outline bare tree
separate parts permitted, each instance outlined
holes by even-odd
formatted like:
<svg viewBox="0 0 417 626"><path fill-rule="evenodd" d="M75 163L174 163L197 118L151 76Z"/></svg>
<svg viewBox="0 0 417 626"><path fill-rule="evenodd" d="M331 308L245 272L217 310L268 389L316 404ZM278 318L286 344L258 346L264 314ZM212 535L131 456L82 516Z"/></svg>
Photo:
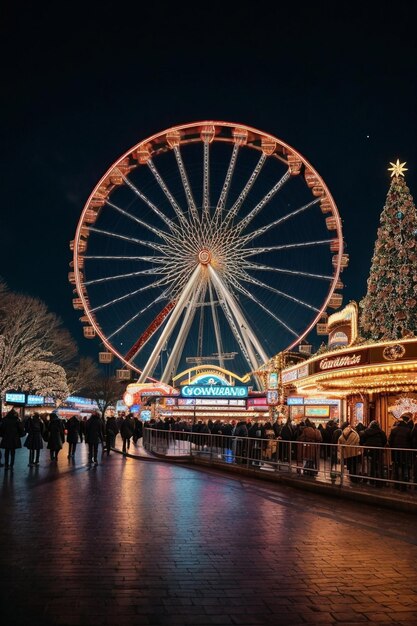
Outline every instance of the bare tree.
<svg viewBox="0 0 417 626"><path fill-rule="evenodd" d="M88 390L96 385L96 381L100 376L100 371L95 361L90 357L81 357L78 362L75 363L66 368L67 376L67 382L69 390L69 395L83 394L88 395Z"/></svg>
<svg viewBox="0 0 417 626"><path fill-rule="evenodd" d="M114 404L121 399L125 389L125 383L120 382L114 377L102 374L100 374L94 382L88 392L90 398L95 401L100 411L103 418L108 407Z"/></svg>
<svg viewBox="0 0 417 626"><path fill-rule="evenodd" d="M54 314L49 312L45 304L36 298L10 292L5 289L4 283L0 283L0 394L9 389L15 389L52 396L59 400L66 399L68 392L66 373L63 366L72 361L78 351L67 330L63 329L61 320Z"/></svg>

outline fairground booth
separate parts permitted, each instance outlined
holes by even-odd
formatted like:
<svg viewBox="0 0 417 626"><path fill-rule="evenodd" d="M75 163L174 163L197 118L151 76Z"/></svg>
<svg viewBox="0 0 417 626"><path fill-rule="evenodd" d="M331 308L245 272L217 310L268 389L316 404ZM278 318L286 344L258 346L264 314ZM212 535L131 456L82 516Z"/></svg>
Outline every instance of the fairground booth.
<svg viewBox="0 0 417 626"><path fill-rule="evenodd" d="M327 330L329 337L327 346L322 345L320 351L302 364L284 369L282 373L282 382L290 414L295 420L308 417L317 423L332 418L367 424L373 419L377 419L385 431L389 431L393 423L405 412L417 413L417 338L413 337L400 340L367 343L358 341L358 311L356 303L352 302L342 310L328 317Z"/></svg>
<svg viewBox="0 0 417 626"><path fill-rule="evenodd" d="M267 419L269 414L269 407L266 400L266 393L253 391L250 382L249 376L240 377L232 372L214 365L200 365L186 370L176 375L173 379L173 386L157 383L134 383L128 385L124 398L125 404L130 407L135 406L139 407L140 418L148 419L150 416L163 419L167 417L176 419L197 421L218 420L224 421L245 420L249 418Z"/></svg>

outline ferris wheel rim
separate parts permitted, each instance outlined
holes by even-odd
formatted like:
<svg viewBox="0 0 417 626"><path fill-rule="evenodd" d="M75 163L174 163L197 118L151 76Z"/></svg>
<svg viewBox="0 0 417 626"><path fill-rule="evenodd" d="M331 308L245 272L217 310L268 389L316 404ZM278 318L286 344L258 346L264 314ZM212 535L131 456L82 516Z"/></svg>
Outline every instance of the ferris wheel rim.
<svg viewBox="0 0 417 626"><path fill-rule="evenodd" d="M76 291L82 303L84 312L95 332L107 349L127 367L140 374L143 370L130 361L126 360L125 355L121 354L109 340L97 321L89 304L88 296L82 276L79 260L82 256L80 249L83 228L89 229L86 215L97 192L116 168L136 151L155 142L162 137L166 138L171 133L180 133L185 130L195 129L200 131L206 127L236 129L251 133L256 137L272 141L287 155L292 155L299 159L307 171L314 175L323 191L322 197L329 202L331 209L330 215L335 219L335 225L333 239L338 241L333 277L326 296L316 315L311 322L284 350L290 350L295 346L301 343L323 316L336 289L342 268L342 258L344 247L341 219L335 202L331 193L322 177L306 158L299 152L287 143L271 134L241 123L210 120L203 120L169 127L137 143L118 158L105 172L93 189L86 202L79 218L75 235L73 261ZM219 138L214 135L212 141L222 141L226 143L233 143L233 138L225 137ZM201 141L200 139L187 140L183 139L181 145ZM274 153L267 156L273 156L288 164L286 160L280 155ZM248 148L263 150L252 144L243 144ZM139 162L130 169L135 169L141 166ZM162 151L170 149L166 145ZM114 187L108 192L108 196L113 191ZM158 380L148 376L150 380Z"/></svg>

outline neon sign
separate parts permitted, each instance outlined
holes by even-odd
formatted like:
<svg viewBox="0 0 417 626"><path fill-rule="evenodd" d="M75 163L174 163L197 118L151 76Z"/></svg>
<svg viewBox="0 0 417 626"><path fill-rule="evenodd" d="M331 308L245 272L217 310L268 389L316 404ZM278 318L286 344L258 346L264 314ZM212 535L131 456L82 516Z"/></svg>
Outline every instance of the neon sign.
<svg viewBox="0 0 417 626"><path fill-rule="evenodd" d="M214 398L222 397L233 398L246 398L248 395L248 386L225 386L203 385L186 385L181 388L181 396L187 398L203 397Z"/></svg>

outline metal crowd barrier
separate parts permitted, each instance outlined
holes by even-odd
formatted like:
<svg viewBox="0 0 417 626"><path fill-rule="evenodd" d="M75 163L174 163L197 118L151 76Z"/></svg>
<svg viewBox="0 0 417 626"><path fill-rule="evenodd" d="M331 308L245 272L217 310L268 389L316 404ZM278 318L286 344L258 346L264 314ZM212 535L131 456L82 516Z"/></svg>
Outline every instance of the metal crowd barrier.
<svg viewBox="0 0 417 626"><path fill-rule="evenodd" d="M361 484L377 488L388 488L406 491L414 491L417 498L417 450L345 445L244 437L184 431L163 430L145 427L143 431L143 446L147 451L168 457L199 457L221 465L232 463L255 471L284 472L297 477L345 486Z"/></svg>

